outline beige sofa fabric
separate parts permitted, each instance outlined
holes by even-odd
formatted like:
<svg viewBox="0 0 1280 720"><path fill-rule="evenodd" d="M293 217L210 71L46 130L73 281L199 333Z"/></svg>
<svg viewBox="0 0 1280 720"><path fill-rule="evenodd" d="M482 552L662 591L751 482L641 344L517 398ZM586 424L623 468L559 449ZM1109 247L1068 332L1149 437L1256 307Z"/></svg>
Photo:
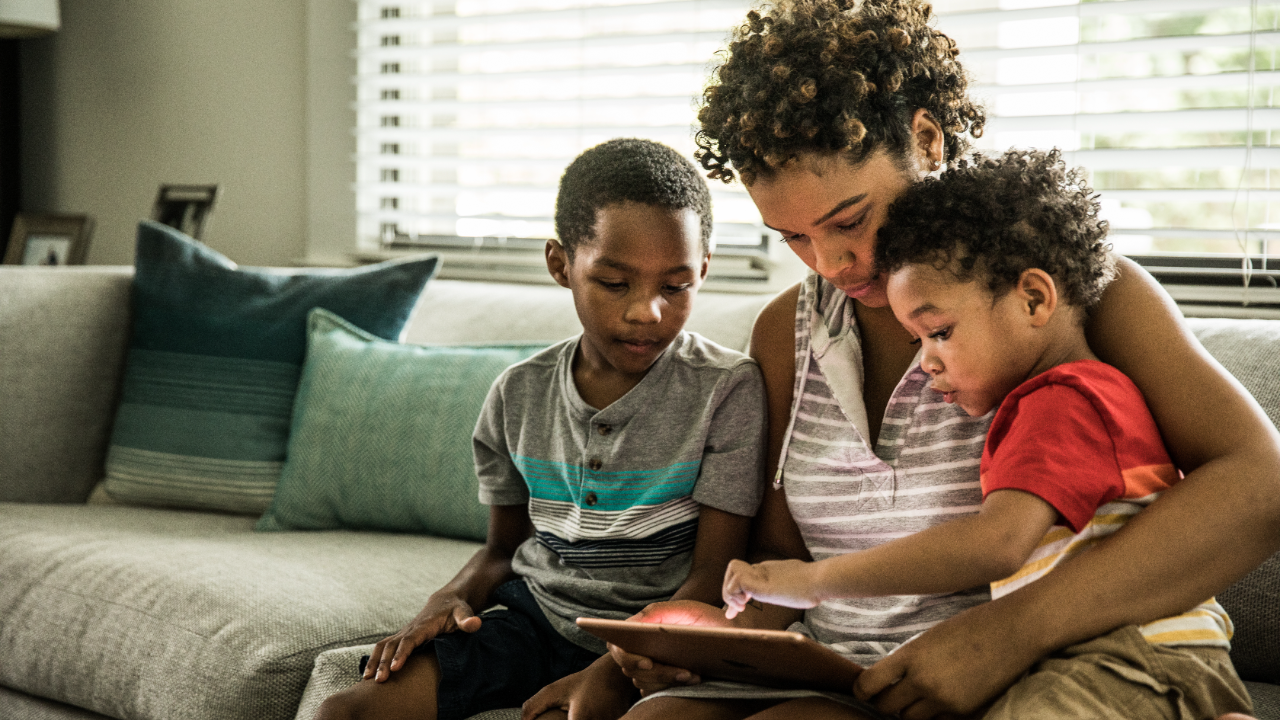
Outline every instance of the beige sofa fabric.
<svg viewBox="0 0 1280 720"><path fill-rule="evenodd" d="M414 615L430 592L448 580L479 546L474 543L418 536L344 532L254 534L254 518L127 507L14 504L0 504L0 547L25 549L0 555L0 657L0 684L36 696L53 698L116 718L225 720L293 717L318 653L328 649L372 642Z"/></svg>
<svg viewBox="0 0 1280 720"><path fill-rule="evenodd" d="M25 694L0 686L0 718L16 720L110 720L107 716L53 701Z"/></svg>
<svg viewBox="0 0 1280 720"><path fill-rule="evenodd" d="M83 502L101 476L110 424L118 394L128 326L131 268L32 268L0 267L0 409L0 501L41 502Z"/></svg>
<svg viewBox="0 0 1280 720"><path fill-rule="evenodd" d="M582 331L574 309L571 292L558 286L514 285L438 280L429 283L410 321L405 340L410 343L449 344L558 341ZM749 295L703 292L695 299L694 310L686 327L730 348L746 351L754 318L772 295Z"/></svg>

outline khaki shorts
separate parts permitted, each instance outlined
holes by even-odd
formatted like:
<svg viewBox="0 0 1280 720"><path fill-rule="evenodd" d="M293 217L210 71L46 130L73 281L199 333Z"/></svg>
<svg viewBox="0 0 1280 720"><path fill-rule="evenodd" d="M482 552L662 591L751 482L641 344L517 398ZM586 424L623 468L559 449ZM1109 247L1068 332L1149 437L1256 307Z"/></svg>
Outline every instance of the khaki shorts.
<svg viewBox="0 0 1280 720"><path fill-rule="evenodd" d="M1252 703L1225 650L1213 647L1151 645L1133 625L1048 656L1035 666L987 711L984 720L1010 720L1074 718L1159 718L1173 720L1201 720L1229 712L1252 713Z"/></svg>

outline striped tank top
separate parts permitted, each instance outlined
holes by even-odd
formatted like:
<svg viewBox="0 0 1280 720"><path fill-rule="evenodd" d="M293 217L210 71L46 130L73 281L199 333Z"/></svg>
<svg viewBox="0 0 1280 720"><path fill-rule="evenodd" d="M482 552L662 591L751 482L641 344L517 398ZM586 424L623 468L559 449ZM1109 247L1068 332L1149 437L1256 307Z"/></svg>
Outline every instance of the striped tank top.
<svg viewBox="0 0 1280 720"><path fill-rule="evenodd" d="M789 507L814 561L868 548L977 511L982 501L978 472L990 415L973 419L929 389L929 378L916 361L899 382L886 408L879 437L872 448L862 391L862 353L853 300L812 272L801 288L796 317L796 374L790 423L777 479L785 488ZM868 665L918 633L990 597L986 587L950 594L829 600L806 612L804 627L793 626L856 661Z"/></svg>

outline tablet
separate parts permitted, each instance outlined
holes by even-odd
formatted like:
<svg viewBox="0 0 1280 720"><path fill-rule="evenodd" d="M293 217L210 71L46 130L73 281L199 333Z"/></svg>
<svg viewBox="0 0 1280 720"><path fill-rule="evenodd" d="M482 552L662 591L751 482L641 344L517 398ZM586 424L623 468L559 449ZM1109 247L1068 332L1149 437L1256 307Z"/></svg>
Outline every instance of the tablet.
<svg viewBox="0 0 1280 720"><path fill-rule="evenodd" d="M786 631L664 624L588 618L577 618L577 624L588 632L629 652L651 658L657 662L689 670L704 678L731 680L775 687L819 689L849 694L862 667L838 654L829 648L799 633Z"/></svg>

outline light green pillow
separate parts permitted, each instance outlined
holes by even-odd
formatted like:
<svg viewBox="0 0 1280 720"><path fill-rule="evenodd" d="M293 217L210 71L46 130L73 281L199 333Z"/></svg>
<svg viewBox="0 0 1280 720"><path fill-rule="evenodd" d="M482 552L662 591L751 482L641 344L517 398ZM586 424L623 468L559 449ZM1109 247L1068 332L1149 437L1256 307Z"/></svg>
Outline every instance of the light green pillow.
<svg viewBox="0 0 1280 720"><path fill-rule="evenodd" d="M479 502L471 437L490 385L505 368L544 349L547 345L475 346L407 346L377 338L320 307L309 314L307 354L297 392L285 466L271 506L257 524L257 530L318 530L343 528L422 533L478 540L485 539L489 510Z"/></svg>

